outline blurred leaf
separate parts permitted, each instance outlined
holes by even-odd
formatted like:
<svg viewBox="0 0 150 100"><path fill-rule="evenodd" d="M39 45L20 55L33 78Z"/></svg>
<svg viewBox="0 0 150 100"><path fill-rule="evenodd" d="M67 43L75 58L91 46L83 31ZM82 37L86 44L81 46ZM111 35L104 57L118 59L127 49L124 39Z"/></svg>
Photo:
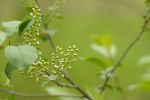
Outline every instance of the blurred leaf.
<svg viewBox="0 0 150 100"><path fill-rule="evenodd" d="M104 100L102 96L100 95L99 91L91 88L86 88L86 89L88 93L93 99L94 100Z"/></svg>
<svg viewBox="0 0 150 100"><path fill-rule="evenodd" d="M49 94L54 95L76 95L76 94L70 91L66 88L56 87L48 87L47 90ZM75 98L68 98L58 97L59 100L78 100Z"/></svg>
<svg viewBox="0 0 150 100"><path fill-rule="evenodd" d="M17 67L15 67L8 62L6 65L5 69L5 73L8 79L11 79L12 73L16 68Z"/></svg>
<svg viewBox="0 0 150 100"><path fill-rule="evenodd" d="M143 90L145 91L146 90L150 91L150 84L149 86L150 82L150 81L143 81L141 82L129 85L127 89L130 91L138 90L142 91L140 90Z"/></svg>
<svg viewBox="0 0 150 100"><path fill-rule="evenodd" d="M85 58L86 61L90 62L99 66L99 67L106 68L107 67L105 63L106 62L104 62L100 59L99 58L95 58L89 57L90 58Z"/></svg>
<svg viewBox="0 0 150 100"><path fill-rule="evenodd" d="M142 65L150 63L150 55L146 55L146 56L140 58L138 62L141 66Z"/></svg>
<svg viewBox="0 0 150 100"><path fill-rule="evenodd" d="M25 17L19 26L18 31L19 29L19 35L20 35L25 31L31 26L33 25L34 21L32 18L33 17L28 16L26 17Z"/></svg>
<svg viewBox="0 0 150 100"><path fill-rule="evenodd" d="M7 46L5 49L5 54L10 64L22 70L26 68L27 67L29 66L27 65L33 64L36 60L38 56L37 49L32 46L28 45L22 45L18 46Z"/></svg>
<svg viewBox="0 0 150 100"><path fill-rule="evenodd" d="M6 34L4 32L0 31L0 45L4 44L3 43L6 39Z"/></svg>
<svg viewBox="0 0 150 100"><path fill-rule="evenodd" d="M130 91L132 91L140 88L141 86L141 84L137 83L135 84L131 84L126 88Z"/></svg>
<svg viewBox="0 0 150 100"><path fill-rule="evenodd" d="M142 81L150 81L150 68L149 68L145 71L147 72L144 72L141 78L142 78Z"/></svg>
<svg viewBox="0 0 150 100"><path fill-rule="evenodd" d="M91 47L93 49L99 53L103 56L109 59L110 58L115 58L117 50L116 46L114 45L110 46L110 48L106 48L103 46L96 44L92 44Z"/></svg>
<svg viewBox="0 0 150 100"><path fill-rule="evenodd" d="M112 37L110 35L100 36L92 35L91 37L94 41L96 43L99 45L101 45L105 47L106 48L110 48L110 47L112 44Z"/></svg>
<svg viewBox="0 0 150 100"><path fill-rule="evenodd" d="M18 25L22 22L18 21L10 21L8 22L2 22L2 27L7 36L11 36L12 35L16 32L17 32Z"/></svg>
<svg viewBox="0 0 150 100"><path fill-rule="evenodd" d="M105 57L108 58L108 51L107 53L108 50L106 48L96 44L93 44L91 45L92 49L93 49Z"/></svg>

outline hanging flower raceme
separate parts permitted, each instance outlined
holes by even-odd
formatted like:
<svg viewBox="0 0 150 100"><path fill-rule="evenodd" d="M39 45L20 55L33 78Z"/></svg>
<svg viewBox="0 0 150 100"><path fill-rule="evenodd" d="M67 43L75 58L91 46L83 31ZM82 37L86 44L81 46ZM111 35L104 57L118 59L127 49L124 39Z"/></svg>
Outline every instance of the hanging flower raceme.
<svg viewBox="0 0 150 100"><path fill-rule="evenodd" d="M32 13L31 11L30 16L31 16L33 20L33 24L28 28L24 34L24 38L23 36L24 39L23 44L26 44L34 46L37 48L39 48L40 44L40 43L37 39L37 35L38 37L40 33L39 32L40 25L41 21L41 12L40 8L36 5L36 2L35 5L32 9ZM26 77L35 77L37 81L38 81L40 77L44 76L46 71L48 70L47 66L49 63L50 62L46 60L42 57L42 53L41 50L38 50L38 60L37 58L36 62L29 66L29 69L27 71Z"/></svg>

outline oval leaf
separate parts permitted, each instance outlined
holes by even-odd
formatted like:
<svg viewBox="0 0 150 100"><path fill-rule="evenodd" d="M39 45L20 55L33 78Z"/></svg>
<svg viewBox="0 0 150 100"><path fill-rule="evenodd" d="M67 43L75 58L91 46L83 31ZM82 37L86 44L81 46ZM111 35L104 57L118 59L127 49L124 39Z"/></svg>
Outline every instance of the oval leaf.
<svg viewBox="0 0 150 100"><path fill-rule="evenodd" d="M32 46L28 45L22 45L18 46L7 46L5 49L5 54L10 64L17 67L18 68L22 70L24 69L35 62L38 56L37 49Z"/></svg>
<svg viewBox="0 0 150 100"><path fill-rule="evenodd" d="M31 26L32 26L34 21L33 21L32 17L28 16L26 17L25 17L19 26L18 31L19 29L19 35L20 35L25 31Z"/></svg>
<svg viewBox="0 0 150 100"><path fill-rule="evenodd" d="M17 32L17 28L20 23L20 21L10 21L8 22L2 22L2 27L7 36L11 36L12 35L16 32Z"/></svg>

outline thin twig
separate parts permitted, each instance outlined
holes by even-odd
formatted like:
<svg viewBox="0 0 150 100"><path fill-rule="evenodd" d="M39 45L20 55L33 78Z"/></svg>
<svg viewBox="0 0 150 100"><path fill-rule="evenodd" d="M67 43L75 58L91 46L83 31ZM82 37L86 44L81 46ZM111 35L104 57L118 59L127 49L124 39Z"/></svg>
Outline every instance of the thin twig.
<svg viewBox="0 0 150 100"><path fill-rule="evenodd" d="M54 52L56 49L56 47L54 42L50 34L48 33L43 34L46 36L44 37L47 37L51 46ZM45 24L44 26L45 30L48 30L48 24Z"/></svg>
<svg viewBox="0 0 150 100"><path fill-rule="evenodd" d="M21 92L18 92L14 90L4 89L0 89L0 92L3 93L4 93L16 96L21 97L35 98L40 97L57 97L70 98L74 98L78 99L81 98L85 98L83 96L79 96L69 95L54 95L41 93L37 94L29 94Z"/></svg>
<svg viewBox="0 0 150 100"><path fill-rule="evenodd" d="M132 48L140 39L145 31L145 28L146 30L148 23L149 25L150 20L150 16L148 16L148 17L145 21L143 26L142 27L140 31L137 35L131 42L120 57L118 61L114 64L113 68L109 73L112 75L116 70L127 55L128 53ZM103 93L105 90L109 81L111 78L108 74L101 88L100 89L100 94L104 94Z"/></svg>

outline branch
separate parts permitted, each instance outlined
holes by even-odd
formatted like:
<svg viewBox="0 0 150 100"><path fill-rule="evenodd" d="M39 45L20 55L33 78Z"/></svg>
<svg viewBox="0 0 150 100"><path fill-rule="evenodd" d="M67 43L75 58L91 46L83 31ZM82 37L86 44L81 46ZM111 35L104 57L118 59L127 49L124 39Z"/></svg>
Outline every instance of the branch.
<svg viewBox="0 0 150 100"><path fill-rule="evenodd" d="M85 94L87 93L83 91L80 87L81 86L79 86L75 83L74 82L69 76L67 72L65 70L64 72L64 78L73 86L74 86L75 89L79 92L86 98L89 100L93 100L92 99L88 94Z"/></svg>
<svg viewBox="0 0 150 100"><path fill-rule="evenodd" d="M59 86L61 87L74 88L75 89L83 95L83 98L87 98L88 100L92 100L92 98L85 93L87 92L85 92L74 82L73 82L66 71L64 71L64 79L70 83L71 85L72 86L60 83L57 81L51 81L54 82ZM47 72L44 73L48 76L49 76L51 75Z"/></svg>
<svg viewBox="0 0 150 100"><path fill-rule="evenodd" d="M55 83L57 86L69 88L76 88L74 86L65 84L66 83L61 83L56 80L50 80L50 81ZM50 75L46 70L45 73L49 78L50 76Z"/></svg>
<svg viewBox="0 0 150 100"><path fill-rule="evenodd" d="M69 95L58 95L44 94L43 93L37 94L30 94L19 92L12 90L4 89L0 89L0 92L3 93L4 93L16 96L23 97L31 98L44 97L57 97L70 98L74 98L78 99L81 98L85 98L83 96L79 96Z"/></svg>
<svg viewBox="0 0 150 100"><path fill-rule="evenodd" d="M56 49L56 47L54 42L50 34L48 33L46 33L42 35L46 35L44 36L47 37L51 46L54 52ZM45 30L48 30L48 25L47 22L44 26Z"/></svg>
<svg viewBox="0 0 150 100"><path fill-rule="evenodd" d="M108 74L110 73L112 75L116 70L121 63L124 59L128 53L136 43L140 40L142 36L145 31L145 30L147 27L150 21L150 16L148 16L148 17L145 21L143 26L142 27L140 31L137 35L131 42L122 54L117 62L114 64L113 68ZM106 88L108 83L111 78L111 76L107 75L106 74L106 78L101 88L100 89L100 94L104 94L102 93L105 91L105 87Z"/></svg>

